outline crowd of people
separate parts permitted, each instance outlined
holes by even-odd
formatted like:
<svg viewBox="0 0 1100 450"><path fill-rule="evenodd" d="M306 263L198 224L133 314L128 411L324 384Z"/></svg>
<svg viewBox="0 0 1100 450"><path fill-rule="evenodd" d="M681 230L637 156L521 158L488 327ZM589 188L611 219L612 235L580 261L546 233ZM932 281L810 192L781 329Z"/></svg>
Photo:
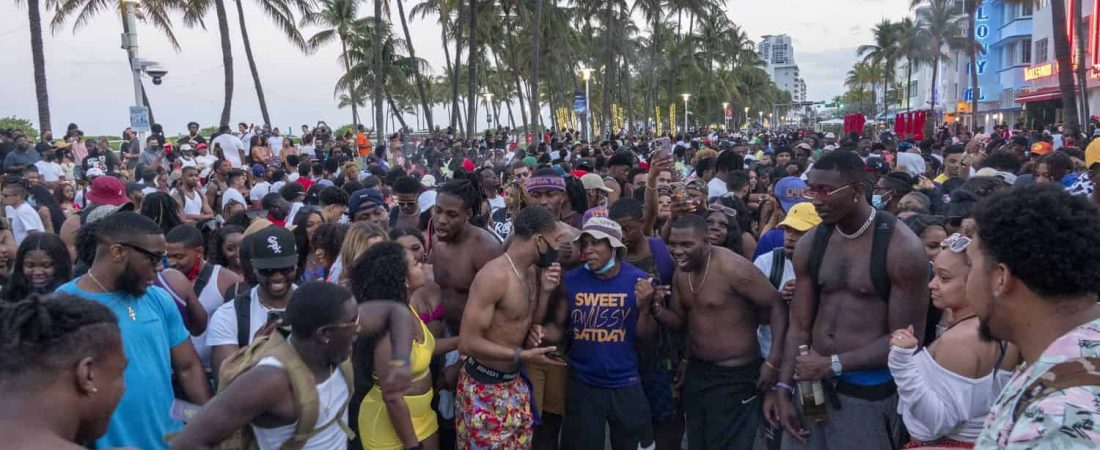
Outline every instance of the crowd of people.
<svg viewBox="0 0 1100 450"><path fill-rule="evenodd" d="M169 139L158 125L144 143L128 128L117 150L106 141L86 140L75 123L59 141L45 131L37 143L15 130L0 130L4 214L0 226L0 432L7 448L270 449L629 449L1044 448L1093 448L1100 443L1100 305L1100 188L1100 130L1091 142L1050 130L940 128L932 139L918 142L888 133L838 135L803 129L694 130L676 135L622 133L588 144L572 129L522 137L502 128L465 140L449 129L394 135L373 143L364 128L340 135L321 122L292 138L273 128L242 123L203 137L194 121L183 136Z"/></svg>

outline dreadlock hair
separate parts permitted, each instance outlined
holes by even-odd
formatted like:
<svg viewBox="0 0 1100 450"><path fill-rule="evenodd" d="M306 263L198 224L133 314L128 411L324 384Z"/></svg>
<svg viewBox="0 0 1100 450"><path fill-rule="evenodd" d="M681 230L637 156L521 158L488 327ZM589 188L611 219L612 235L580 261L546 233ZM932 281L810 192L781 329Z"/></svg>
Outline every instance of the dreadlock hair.
<svg viewBox="0 0 1100 450"><path fill-rule="evenodd" d="M141 214L142 215L151 219L157 223L163 233L167 234L171 229L183 223L179 216L179 207L175 200L168 194L163 192L156 192L147 195L142 203Z"/></svg>
<svg viewBox="0 0 1100 450"><path fill-rule="evenodd" d="M574 212L578 212L582 214L589 209L587 193L583 185L577 177L567 176L564 179L566 187L566 195L571 207Z"/></svg>
<svg viewBox="0 0 1100 450"><path fill-rule="evenodd" d="M25 299L36 290L31 284L23 269L25 259L30 252L38 250L43 251L48 255L52 262L54 272L49 283L44 287L43 292L51 292L60 284L71 279L72 263L70 255L63 241L57 235L48 233L32 233L27 236L19 246L14 261L14 266L9 283L3 291L4 299L8 301L19 301Z"/></svg>
<svg viewBox="0 0 1100 450"><path fill-rule="evenodd" d="M471 176L464 171L460 170L454 173L455 179L440 186L438 190L438 194L446 194L454 196L462 200L465 207L471 211L471 218L475 218L481 215L481 205L487 198L482 187L478 176Z"/></svg>
<svg viewBox="0 0 1100 450"><path fill-rule="evenodd" d="M55 294L49 297L34 296L22 301L0 304L0 351L4 356L0 361L0 392L11 393L25 391L44 386L70 366L89 356L97 357L111 351L122 352L121 339L117 316L103 304L66 294Z"/></svg>

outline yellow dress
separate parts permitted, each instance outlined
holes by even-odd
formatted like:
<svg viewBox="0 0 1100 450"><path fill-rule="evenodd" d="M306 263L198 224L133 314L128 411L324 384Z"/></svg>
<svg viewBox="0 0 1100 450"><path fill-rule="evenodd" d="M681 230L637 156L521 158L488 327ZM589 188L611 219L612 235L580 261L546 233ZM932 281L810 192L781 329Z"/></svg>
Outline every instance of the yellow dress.
<svg viewBox="0 0 1100 450"><path fill-rule="evenodd" d="M385 402L377 382L367 394L361 404L358 420L360 438L365 450L402 450L404 446L390 421ZM438 431L437 416L432 408L433 390L424 393L417 395L408 395L404 397L418 441L422 441ZM413 342L409 360L411 375L415 382L431 375L429 367L435 347L435 339L424 323L419 318L414 309L413 314L420 323L424 338L422 342Z"/></svg>

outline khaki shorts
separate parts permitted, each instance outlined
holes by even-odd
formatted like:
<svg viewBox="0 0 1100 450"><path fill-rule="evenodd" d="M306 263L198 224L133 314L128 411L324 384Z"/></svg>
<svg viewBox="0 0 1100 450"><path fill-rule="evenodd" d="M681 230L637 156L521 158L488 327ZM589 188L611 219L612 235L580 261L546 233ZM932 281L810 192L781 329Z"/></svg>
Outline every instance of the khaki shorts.
<svg viewBox="0 0 1100 450"><path fill-rule="evenodd" d="M553 414L561 416L565 413L566 386L568 381L568 367L535 363L526 364L527 375L532 385L535 404L542 413Z"/></svg>

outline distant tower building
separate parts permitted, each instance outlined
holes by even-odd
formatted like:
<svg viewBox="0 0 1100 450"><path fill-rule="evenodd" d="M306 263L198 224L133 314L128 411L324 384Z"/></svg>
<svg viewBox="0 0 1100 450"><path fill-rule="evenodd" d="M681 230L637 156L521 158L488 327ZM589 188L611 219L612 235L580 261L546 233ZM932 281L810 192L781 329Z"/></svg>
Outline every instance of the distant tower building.
<svg viewBox="0 0 1100 450"><path fill-rule="evenodd" d="M766 64L765 69L775 84L781 89L790 93L793 102L800 102L807 101L806 82L801 78L799 67L795 62L793 45L790 37L785 34L780 35L764 35L757 47L758 54Z"/></svg>

